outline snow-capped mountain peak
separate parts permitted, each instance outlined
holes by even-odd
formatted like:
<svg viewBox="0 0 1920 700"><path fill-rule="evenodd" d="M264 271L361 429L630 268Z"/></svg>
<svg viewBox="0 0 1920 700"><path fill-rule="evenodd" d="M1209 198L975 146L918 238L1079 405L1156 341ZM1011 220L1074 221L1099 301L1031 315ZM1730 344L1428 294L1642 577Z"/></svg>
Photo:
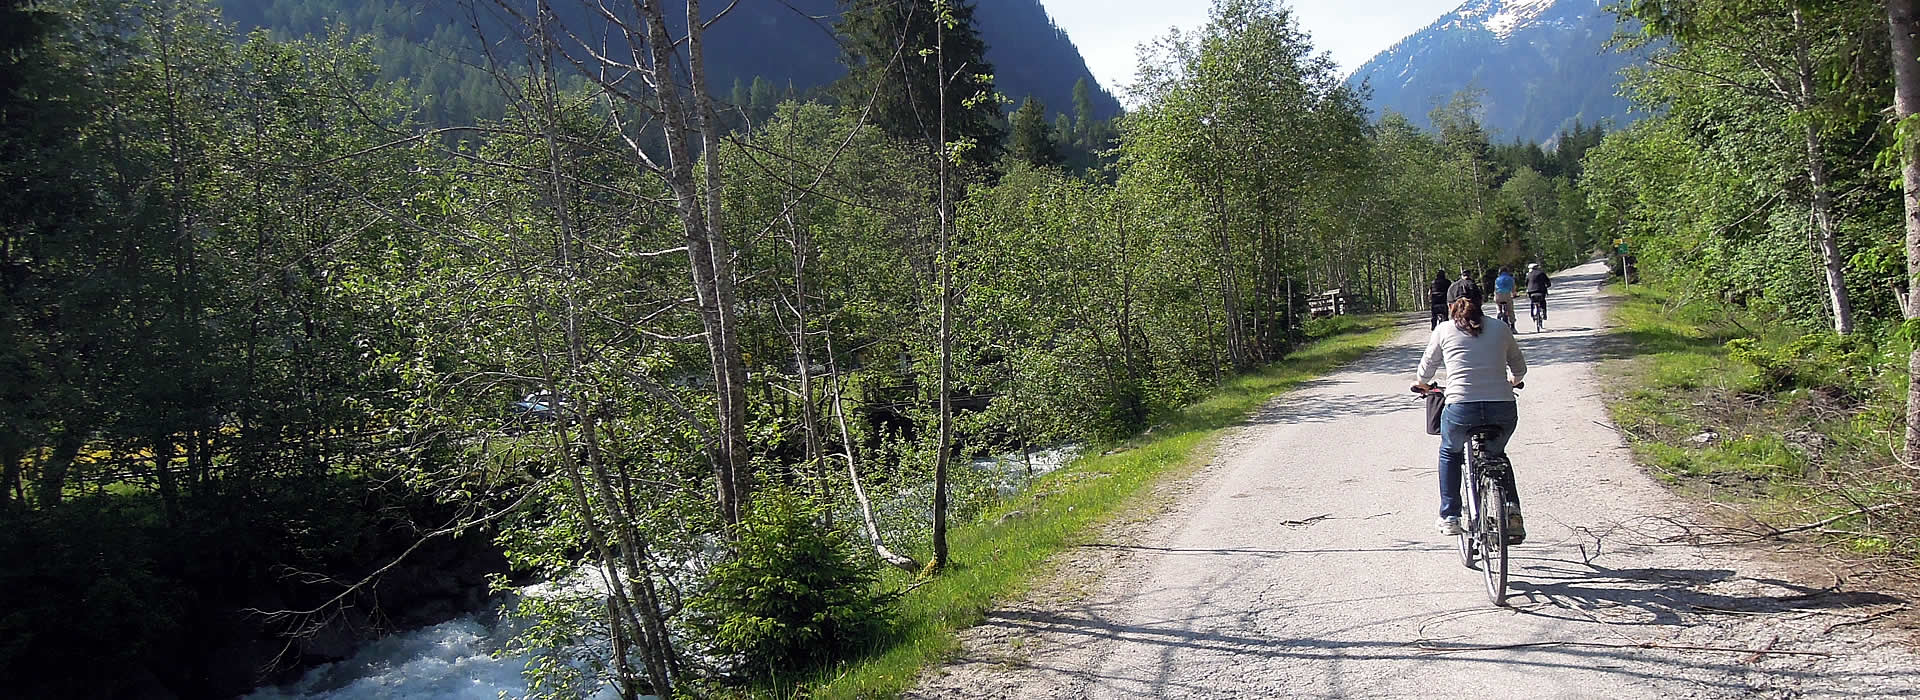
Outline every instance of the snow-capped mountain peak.
<svg viewBox="0 0 1920 700"><path fill-rule="evenodd" d="M1555 4L1556 0L1513 0L1503 4L1495 14L1485 20L1484 25L1496 35L1504 39L1508 38L1516 28L1530 23Z"/></svg>
<svg viewBox="0 0 1920 700"><path fill-rule="evenodd" d="M1515 33L1541 23L1550 10L1562 5L1578 14L1587 14L1579 11L1599 8L1600 0L1469 0L1439 20L1430 29L1462 29L1467 30L1484 29L1504 42Z"/></svg>
<svg viewBox="0 0 1920 700"><path fill-rule="evenodd" d="M1617 29L1617 17L1601 8L1608 0L1465 0L1452 11L1374 57L1348 77L1348 83L1370 87L1372 107L1408 116L1416 125L1426 125L1428 112L1462 91L1478 94L1486 126L1503 137L1545 141L1576 119L1588 124L1607 120L1620 127L1630 118L1626 101L1617 94L1618 72L1637 59L1608 50L1606 44Z"/></svg>

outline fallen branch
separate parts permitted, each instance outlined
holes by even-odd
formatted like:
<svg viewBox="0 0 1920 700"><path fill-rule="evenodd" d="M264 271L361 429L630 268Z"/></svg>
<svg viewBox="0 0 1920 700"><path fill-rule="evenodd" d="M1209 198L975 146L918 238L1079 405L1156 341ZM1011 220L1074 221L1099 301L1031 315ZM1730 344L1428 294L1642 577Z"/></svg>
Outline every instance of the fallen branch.
<svg viewBox="0 0 1920 700"><path fill-rule="evenodd" d="M1741 664L1752 664L1757 662L1767 654L1779 641L1779 636L1775 634L1759 649L1742 659Z"/></svg>
<svg viewBox="0 0 1920 700"><path fill-rule="evenodd" d="M1798 526L1782 530L1776 529L1771 536L1778 536L1803 531L1819 529L1843 519L1857 515L1869 514L1896 507L1900 504L1894 503L1885 503L1861 508L1817 522Z"/></svg>
<svg viewBox="0 0 1920 700"><path fill-rule="evenodd" d="M1831 633L1834 629L1845 626L1864 624L1882 618L1907 610L1909 606L1902 605L1868 615L1855 616L1851 615L1838 615L1849 619L1832 623L1823 630L1822 634ZM1837 615L1837 613L1829 613Z"/></svg>
<svg viewBox="0 0 1920 700"><path fill-rule="evenodd" d="M1648 440L1633 432L1625 428L1595 420L1590 422L1594 424L1617 433L1632 440L1640 442L1647 442Z"/></svg>
<svg viewBox="0 0 1920 700"><path fill-rule="evenodd" d="M845 459L850 482L857 500L871 549L879 559L896 568L912 573L920 573L921 565L909 555L894 552L885 546L874 517L871 503L865 492L860 480L854 455L854 445L844 413L840 384L842 376L834 358L830 334L828 340L828 351L833 379L829 384L834 415L842 436L844 451L838 455Z"/></svg>

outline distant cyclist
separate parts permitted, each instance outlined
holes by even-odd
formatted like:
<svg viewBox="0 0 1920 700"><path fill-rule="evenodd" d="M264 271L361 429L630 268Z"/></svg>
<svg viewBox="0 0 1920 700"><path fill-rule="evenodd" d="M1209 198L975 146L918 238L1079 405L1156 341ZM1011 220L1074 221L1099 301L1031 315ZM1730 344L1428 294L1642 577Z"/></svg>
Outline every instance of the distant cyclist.
<svg viewBox="0 0 1920 700"><path fill-rule="evenodd" d="M1458 279L1449 287L1446 297L1447 303L1451 306L1456 301L1462 298L1470 298L1477 310L1484 302L1484 294L1480 285L1474 281L1470 270L1463 269Z"/></svg>
<svg viewBox="0 0 1920 700"><path fill-rule="evenodd" d="M1552 282L1545 270L1537 263L1530 263L1527 279L1527 291L1532 309L1537 307L1539 318L1544 319L1546 315L1546 308L1548 292Z"/></svg>
<svg viewBox="0 0 1920 700"><path fill-rule="evenodd" d="M1433 276L1429 291L1430 311L1430 329L1437 326L1442 322L1448 320L1447 299L1450 282L1444 269L1436 269Z"/></svg>
<svg viewBox="0 0 1920 700"><path fill-rule="evenodd" d="M1494 281L1494 298L1497 308L1497 316L1510 327L1514 326L1513 303L1513 298L1515 290L1515 280L1509 268L1502 267Z"/></svg>
<svg viewBox="0 0 1920 700"><path fill-rule="evenodd" d="M1439 454L1440 519L1437 527L1446 536L1461 534L1461 503L1459 495L1466 444L1475 429L1490 427L1497 429L1487 447L1494 456L1502 455L1518 421L1515 387L1527 374L1525 359L1509 326L1495 319L1486 319L1479 304L1463 296L1449 307L1452 322L1433 329L1417 371L1417 388L1430 390L1436 374L1443 366L1447 372L1446 403L1441 419L1442 442ZM1509 504L1509 544L1519 544L1525 536L1512 469L1508 469L1502 486L1513 502Z"/></svg>

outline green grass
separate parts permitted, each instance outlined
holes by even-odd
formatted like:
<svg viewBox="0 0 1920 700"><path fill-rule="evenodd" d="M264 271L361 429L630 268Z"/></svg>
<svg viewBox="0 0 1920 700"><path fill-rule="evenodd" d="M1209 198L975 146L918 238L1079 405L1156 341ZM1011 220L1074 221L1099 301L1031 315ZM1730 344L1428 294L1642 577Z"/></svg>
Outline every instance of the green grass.
<svg viewBox="0 0 1920 700"><path fill-rule="evenodd" d="M1269 400L1307 380L1324 375L1382 345L1396 334L1392 316L1374 315L1343 323L1345 334L1324 338L1264 369L1232 380L1148 432L1103 454L1092 452L1065 468L1041 478L1026 491L953 531L949 539L952 563L945 572L907 593L897 605L897 635L884 650L804 684L805 694L820 698L891 697L910 687L924 667L946 660L957 649L956 632L981 622L992 604L1020 596L1044 569L1045 561L1055 553L1091 540L1104 524L1145 501L1150 483L1186 473L1202 464L1219 432L1237 424ZM909 585L904 574L890 573L889 585Z"/></svg>
<svg viewBox="0 0 1920 700"><path fill-rule="evenodd" d="M1707 300L1684 301L1661 288L1637 285L1630 289L1614 287L1617 357L1600 368L1613 421L1628 433L1635 457L1658 478L1689 495L1728 505L1775 527L1797 525L1851 512L1862 504L1913 500L1913 483L1896 464L1891 451L1907 385L1902 369L1908 346L1890 337L1861 333L1848 340L1778 324ZM1907 520L1848 518L1827 529L1827 542L1841 549L1865 554L1920 553L1920 527Z"/></svg>

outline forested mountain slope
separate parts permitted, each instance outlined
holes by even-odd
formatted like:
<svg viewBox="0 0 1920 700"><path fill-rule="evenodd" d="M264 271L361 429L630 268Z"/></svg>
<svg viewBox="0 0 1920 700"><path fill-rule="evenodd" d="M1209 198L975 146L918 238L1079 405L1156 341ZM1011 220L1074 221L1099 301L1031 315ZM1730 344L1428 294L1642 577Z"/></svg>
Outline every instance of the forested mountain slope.
<svg viewBox="0 0 1920 700"><path fill-rule="evenodd" d="M1435 106L1462 90L1478 90L1486 124L1498 140L1547 140L1576 120L1591 124L1605 120L1617 128L1632 120L1626 99L1618 94L1619 72L1637 60L1634 56L1609 50L1605 45L1616 31L1617 17L1604 9L1604 0L1471 0L1371 59L1348 78L1349 85L1367 84L1372 90L1371 105L1375 110L1400 112L1422 127L1429 126L1428 114Z"/></svg>
<svg viewBox="0 0 1920 700"><path fill-rule="evenodd" d="M340 23L356 33L366 32L380 49L385 76L413 81L423 94L436 96L427 113L429 119L446 124L497 111L497 90L484 73L459 64L477 60L476 23L497 39L506 25L491 2L461 0L219 0L226 17L242 28L266 28L283 35L323 35ZM761 96L804 95L845 75L833 27L842 7L840 0L743 0L706 35L706 62L716 94L731 95L730 86L748 87L758 82ZM976 0L975 18L994 67L997 91L1017 101L1030 95L1043 102L1051 113L1071 113L1073 85L1084 78L1095 88L1091 94L1095 115L1104 120L1120 112L1119 100L1098 84L1066 32L1056 27L1039 0ZM554 3L554 10L565 19L584 20L584 9L577 3ZM726 6L715 2L711 12Z"/></svg>

